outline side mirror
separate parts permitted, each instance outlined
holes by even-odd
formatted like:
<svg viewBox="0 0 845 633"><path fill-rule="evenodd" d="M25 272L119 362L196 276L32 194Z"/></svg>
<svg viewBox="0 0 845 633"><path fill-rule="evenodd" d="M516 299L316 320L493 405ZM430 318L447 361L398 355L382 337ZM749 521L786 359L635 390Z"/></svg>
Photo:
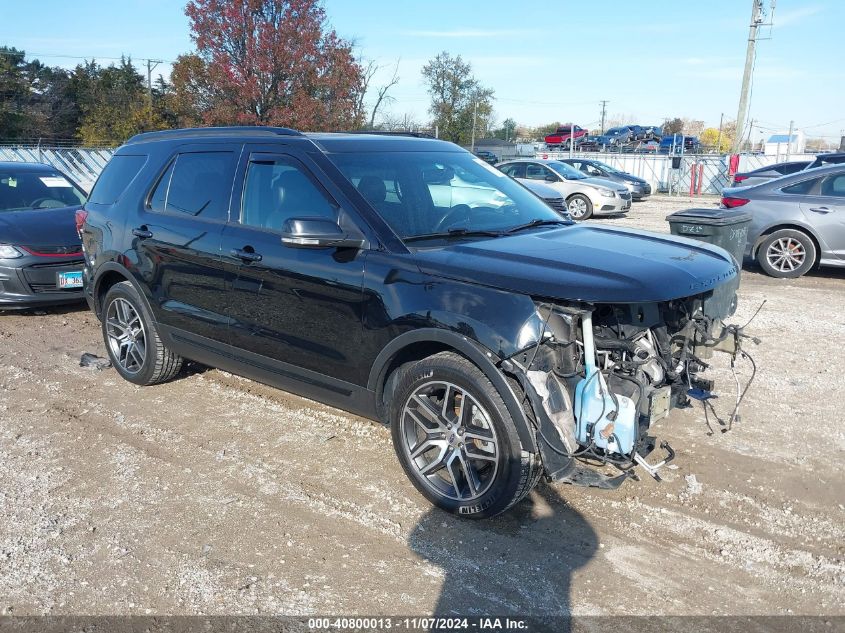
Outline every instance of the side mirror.
<svg viewBox="0 0 845 633"><path fill-rule="evenodd" d="M282 230L282 244L293 247L316 248L354 248L359 249L363 247L365 241L361 235L351 235L343 230L337 222L323 218L305 218L292 218L285 221Z"/></svg>
<svg viewBox="0 0 845 633"><path fill-rule="evenodd" d="M559 178L553 174L549 174L545 176L545 181L550 182L558 182Z"/></svg>

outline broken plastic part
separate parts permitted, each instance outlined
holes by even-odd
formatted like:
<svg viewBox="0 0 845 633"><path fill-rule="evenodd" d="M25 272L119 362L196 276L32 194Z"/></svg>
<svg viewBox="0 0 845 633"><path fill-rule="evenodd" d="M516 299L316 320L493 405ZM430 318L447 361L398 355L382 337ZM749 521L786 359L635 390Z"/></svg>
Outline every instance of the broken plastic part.
<svg viewBox="0 0 845 633"><path fill-rule="evenodd" d="M80 367L91 368L102 370L112 367L110 360L86 352L82 354L79 364Z"/></svg>
<svg viewBox="0 0 845 633"><path fill-rule="evenodd" d="M658 473L658 470L673 460L675 456L675 452L666 441L660 443L660 448L666 451L667 455L661 462L653 465L649 464L639 453L634 453L634 461L640 466L657 481L662 481L662 480Z"/></svg>

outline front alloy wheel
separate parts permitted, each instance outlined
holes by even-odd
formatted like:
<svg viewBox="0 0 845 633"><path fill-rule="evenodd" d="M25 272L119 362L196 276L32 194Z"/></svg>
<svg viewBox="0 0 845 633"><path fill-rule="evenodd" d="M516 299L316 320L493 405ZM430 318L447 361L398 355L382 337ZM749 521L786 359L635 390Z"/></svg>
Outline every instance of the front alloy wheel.
<svg viewBox="0 0 845 633"><path fill-rule="evenodd" d="M495 479L499 454L497 437L488 412L464 389L448 382L434 381L422 385L415 390L405 404L400 422L403 448L424 482L434 493L459 501L471 501L480 497L488 490Z"/></svg>
<svg viewBox="0 0 845 633"><path fill-rule="evenodd" d="M567 205L568 210L572 218L577 221L585 220L592 216L593 209L592 204L588 197L582 194L576 194L569 198Z"/></svg>
<svg viewBox="0 0 845 633"><path fill-rule="evenodd" d="M470 518L488 518L504 512L528 494L540 477L543 470L538 455L526 449L501 395L484 373L469 360L453 352L441 352L400 369L401 373L391 395L389 416L394 447L401 465L414 486L433 504L451 513Z"/></svg>

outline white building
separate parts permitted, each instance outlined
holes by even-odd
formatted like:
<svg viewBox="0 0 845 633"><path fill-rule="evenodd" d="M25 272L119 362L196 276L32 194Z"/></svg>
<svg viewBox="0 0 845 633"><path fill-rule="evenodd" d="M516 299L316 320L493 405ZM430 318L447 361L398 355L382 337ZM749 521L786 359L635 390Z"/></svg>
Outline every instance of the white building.
<svg viewBox="0 0 845 633"><path fill-rule="evenodd" d="M805 153L806 141L805 134L801 131L793 131L791 139L788 132L774 134L769 137L764 144L764 154L768 156L782 156L800 154Z"/></svg>

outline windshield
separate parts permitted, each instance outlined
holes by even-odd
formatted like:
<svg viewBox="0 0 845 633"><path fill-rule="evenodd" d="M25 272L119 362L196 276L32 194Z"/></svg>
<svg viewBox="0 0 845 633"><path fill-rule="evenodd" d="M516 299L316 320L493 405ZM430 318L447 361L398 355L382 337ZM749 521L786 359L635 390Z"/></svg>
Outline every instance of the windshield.
<svg viewBox="0 0 845 633"><path fill-rule="evenodd" d="M546 163L547 165L560 175L569 180L579 180L587 178L583 173L569 164L555 161Z"/></svg>
<svg viewBox="0 0 845 633"><path fill-rule="evenodd" d="M505 174L470 154L463 152L361 152L329 154L329 157L400 238L407 239L421 236L471 231L499 233L536 220L563 221L561 217L537 197Z"/></svg>
<svg viewBox="0 0 845 633"><path fill-rule="evenodd" d="M0 172L0 212L34 209L42 209L57 208L83 205L86 195L58 172L50 171L20 170L16 171L8 170Z"/></svg>

